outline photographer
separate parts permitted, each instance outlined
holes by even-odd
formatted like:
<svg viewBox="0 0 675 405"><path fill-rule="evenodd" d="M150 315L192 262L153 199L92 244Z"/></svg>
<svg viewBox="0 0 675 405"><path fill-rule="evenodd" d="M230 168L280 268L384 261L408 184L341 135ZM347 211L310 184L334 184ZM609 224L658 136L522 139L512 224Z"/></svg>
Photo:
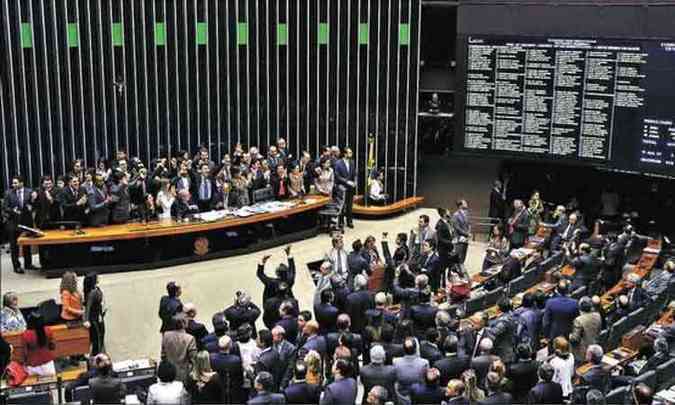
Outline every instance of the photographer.
<svg viewBox="0 0 675 405"><path fill-rule="evenodd" d="M243 291L237 291L234 301L234 304L224 310L225 317L230 324L230 328L233 330L237 330L242 325L246 324L250 326L251 330L251 335L254 339L257 338L257 333L255 323L258 318L261 314L260 308L251 302L251 298L250 295Z"/></svg>

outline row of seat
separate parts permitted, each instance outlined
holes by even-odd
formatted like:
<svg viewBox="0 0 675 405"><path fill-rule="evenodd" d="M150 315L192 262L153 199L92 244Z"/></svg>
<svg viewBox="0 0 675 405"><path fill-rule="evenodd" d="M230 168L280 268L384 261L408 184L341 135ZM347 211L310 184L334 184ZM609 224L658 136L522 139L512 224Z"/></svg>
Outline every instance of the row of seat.
<svg viewBox="0 0 675 405"><path fill-rule="evenodd" d="M665 387L671 384L675 375L675 358L674 358L656 368L656 370L652 370L642 374L635 379L635 384L644 383L653 388L658 390L658 387ZM623 405L626 398L630 390L630 386L622 386L609 392L606 397L606 403L612 405L614 404Z"/></svg>

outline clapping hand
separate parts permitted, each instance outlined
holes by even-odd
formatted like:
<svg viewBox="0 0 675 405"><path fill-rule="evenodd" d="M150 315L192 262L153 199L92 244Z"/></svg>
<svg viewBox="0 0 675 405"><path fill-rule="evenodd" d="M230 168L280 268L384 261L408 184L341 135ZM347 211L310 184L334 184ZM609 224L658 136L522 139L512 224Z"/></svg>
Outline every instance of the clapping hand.
<svg viewBox="0 0 675 405"><path fill-rule="evenodd" d="M269 259L270 257L271 259L271 255L265 255L264 257L263 255L262 262L264 265Z"/></svg>
<svg viewBox="0 0 675 405"><path fill-rule="evenodd" d="M290 257L291 250L291 246L293 245L288 245L285 249L284 247L284 251L288 257L289 255Z"/></svg>

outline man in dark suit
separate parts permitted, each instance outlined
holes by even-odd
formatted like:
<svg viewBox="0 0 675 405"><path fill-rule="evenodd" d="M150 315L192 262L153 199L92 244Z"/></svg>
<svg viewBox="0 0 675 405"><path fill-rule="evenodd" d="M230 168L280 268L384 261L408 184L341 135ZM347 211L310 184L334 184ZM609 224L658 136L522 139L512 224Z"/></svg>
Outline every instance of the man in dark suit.
<svg viewBox="0 0 675 405"><path fill-rule="evenodd" d="M289 179L288 175L287 170L284 165L278 165L273 168L274 172L271 177L270 181L274 196L275 199L280 200L288 199L290 195L289 186Z"/></svg>
<svg viewBox="0 0 675 405"><path fill-rule="evenodd" d="M378 385L386 388L390 396L393 395L396 381L396 369L391 365L385 365L386 353L383 347L379 345L373 345L370 350L370 357L371 363L361 367L360 372L361 381L364 388L362 400L362 404L366 404L367 395L373 387Z"/></svg>
<svg viewBox="0 0 675 405"><path fill-rule="evenodd" d="M490 199L489 212L488 216L492 218L496 218L500 220L505 217L505 202L506 204L505 188L500 180L495 180L493 187L490 194Z"/></svg>
<svg viewBox="0 0 675 405"><path fill-rule="evenodd" d="M261 262L258 266L257 271L257 276L264 285L263 298L263 302L264 302L276 295L279 290L282 283L284 283L291 296L293 296L292 290L295 280L295 263L293 258L291 255L291 246L289 245L284 249L287 259L287 264L279 264L275 271L277 277L270 277L265 274L264 269L266 262L272 256L268 255L263 257Z"/></svg>
<svg viewBox="0 0 675 405"><path fill-rule="evenodd" d="M256 342L258 347L261 351L259 355L258 360L255 364L255 370L256 374L265 371L270 373L274 377L273 389L270 391L278 392L281 380L282 374L284 370L283 366L280 361L279 354L273 349L273 338L271 333L268 329L264 329L258 332L258 337Z"/></svg>
<svg viewBox="0 0 675 405"><path fill-rule="evenodd" d="M475 370L478 382L482 382L487 374L491 365L494 361L499 359L499 357L493 354L493 349L494 345L492 339L485 337L479 341L479 354L471 360L470 366Z"/></svg>
<svg viewBox="0 0 675 405"><path fill-rule="evenodd" d="M451 379L459 379L464 371L469 368L469 357L458 355L458 338L453 333L445 338L443 349L445 356L433 363L433 367L440 371L440 386L446 386Z"/></svg>
<svg viewBox="0 0 675 405"><path fill-rule="evenodd" d="M221 337L226 335L230 330L229 325L226 319L224 314L222 312L218 312L212 316L212 324L214 329L213 333L208 334L202 338L200 344L202 348L210 353L215 353L219 351L218 342Z"/></svg>
<svg viewBox="0 0 675 405"><path fill-rule="evenodd" d="M327 355L332 358L336 349L340 342L339 340L341 336L347 336L351 343L351 349L355 352L353 357L358 357L363 351L363 340L361 334L350 332L351 322L349 315L345 314L340 314L337 319L336 324L336 332L328 333L325 337L327 348Z"/></svg>
<svg viewBox="0 0 675 405"><path fill-rule="evenodd" d="M353 374L354 369L350 361L343 359L338 359L334 364L332 370L334 378L334 382L326 386L320 400L320 404L324 405L333 404L354 404L356 401L358 386Z"/></svg>
<svg viewBox="0 0 675 405"><path fill-rule="evenodd" d="M511 312L512 309L511 300L505 297L499 300L498 305L501 315L490 323L488 329L488 335L492 337L494 345L495 354L501 358L507 364L514 361L514 350L513 343L517 328L516 322Z"/></svg>
<svg viewBox="0 0 675 405"><path fill-rule="evenodd" d="M160 333L164 333L165 331L173 329L172 320L175 315L183 311L183 305L180 299L182 292L182 288L173 281L171 281L166 285L167 295L162 297L160 301L158 314L162 322Z"/></svg>
<svg viewBox="0 0 675 405"><path fill-rule="evenodd" d="M296 345L287 340L288 332L281 326L277 325L271 330L273 341L273 348L279 355L279 361L281 370L280 385L280 389L285 389L292 378L294 365L295 365L297 349ZM293 337L294 341L297 337L296 333Z"/></svg>
<svg viewBox="0 0 675 405"><path fill-rule="evenodd" d="M529 214L522 200L514 200L514 211L507 224L507 231L512 249L523 247L528 236L530 221Z"/></svg>
<svg viewBox="0 0 675 405"><path fill-rule="evenodd" d="M19 253L18 238L22 232L18 227L20 225L33 227L33 205L38 195L30 189L24 186L24 181L22 176L14 176L12 179L12 188L6 192L3 202L3 215L6 219L6 232L10 240L11 256L14 272L19 273L23 273L19 259ZM29 247L24 250L24 264L26 269L32 269L32 258Z"/></svg>
<svg viewBox="0 0 675 405"><path fill-rule="evenodd" d="M197 315L197 309L194 303L186 303L183 309L187 319L186 332L194 337L197 344L198 349L202 351L203 347L201 341L205 337L209 334L207 329L204 324L199 322L195 319Z"/></svg>
<svg viewBox="0 0 675 405"><path fill-rule="evenodd" d="M422 243L421 253L422 253L418 260L417 265L422 274L426 274L429 279L429 283L432 293L434 293L440 288L441 278L441 262L438 254L436 251L436 242L433 240L427 240Z"/></svg>
<svg viewBox="0 0 675 405"><path fill-rule="evenodd" d="M557 251L561 249L563 244L579 237L580 233L583 233L584 230L578 220L578 215L575 213L571 213L565 222L555 229L555 233L551 241L551 251Z"/></svg>
<svg viewBox="0 0 675 405"><path fill-rule="evenodd" d="M546 301L542 323L544 336L551 341L559 336L563 336L567 338L572 331L574 319L579 315L577 300L571 298L567 296L569 292L569 283L565 280L561 280L556 289L557 295L551 298Z"/></svg>
<svg viewBox="0 0 675 405"><path fill-rule="evenodd" d="M439 385L440 371L434 368L430 368L426 370L424 377L424 382L415 384L410 387L410 398L412 404L440 404L445 397L445 390Z"/></svg>
<svg viewBox="0 0 675 405"><path fill-rule="evenodd" d="M314 313L320 328L320 334L324 335L335 331L339 310L332 304L334 295L330 289L321 291L321 303L314 308Z"/></svg>
<svg viewBox="0 0 675 405"><path fill-rule="evenodd" d="M538 350L539 346L539 338L541 330L541 320L540 311L534 307L534 295L531 293L525 293L523 296L521 306L517 309L513 311L513 316L517 321L521 332L519 336L527 339L534 350Z"/></svg>
<svg viewBox="0 0 675 405"><path fill-rule="evenodd" d="M303 329L303 335L306 336L304 345L302 346L304 350L309 351L313 350L320 354L323 359L327 353L327 345L325 337L318 334L319 328L318 323L313 320L306 323Z"/></svg>
<svg viewBox="0 0 675 405"><path fill-rule="evenodd" d="M97 175L95 179L93 187L88 191L89 222L90 226L103 226L109 224L110 211L109 207L112 202L112 198L108 193L102 177Z"/></svg>
<svg viewBox="0 0 675 405"><path fill-rule="evenodd" d="M234 304L223 311L224 315L229 323L232 330L237 330L242 324L248 324L251 328L252 334L251 336L255 339L257 336L255 325L256 320L261 316L261 309L251 301L250 295L242 291L237 291Z"/></svg>
<svg viewBox="0 0 675 405"><path fill-rule="evenodd" d="M309 384L306 381L307 365L302 361L296 361L294 369L294 378L292 383L285 389L283 393L286 399L286 404L315 404L319 402L320 394L320 386Z"/></svg>
<svg viewBox="0 0 675 405"><path fill-rule="evenodd" d="M429 364L432 365L443 357L443 355L438 346L438 341L440 337L439 331L434 327L426 330L425 339L420 342L420 357L421 357L429 361Z"/></svg>
<svg viewBox="0 0 675 405"><path fill-rule="evenodd" d="M356 185L356 172L352 158L352 150L349 148L344 148L343 155L335 164L335 180L337 185L343 187L345 191L345 200L339 222L343 226L346 218L346 224L349 228L353 228L352 208Z"/></svg>
<svg viewBox="0 0 675 405"><path fill-rule="evenodd" d="M452 214L451 224L453 229L454 239L454 248L459 263L464 264L468 250L468 246L471 235L471 227L469 217L469 210L467 201L462 199L456 202L457 210Z"/></svg>
<svg viewBox="0 0 675 405"><path fill-rule="evenodd" d="M445 287L446 275L446 271L450 263L450 256L453 251L452 234L450 227L447 221L447 211L443 208L438 208L437 211L439 215L439 219L436 224L435 228L435 232L437 244L437 250L440 262L441 276L441 287Z"/></svg>
<svg viewBox="0 0 675 405"><path fill-rule="evenodd" d="M298 325L297 318L294 307L292 303L287 301L282 303L279 309L280 314L281 318L276 324L277 326L281 326L284 330L287 338L290 343L294 345L296 344L296 340L298 333Z"/></svg>
<svg viewBox="0 0 675 405"><path fill-rule="evenodd" d="M604 354L602 347L596 344L588 346L586 353L586 361L590 363L591 367L582 375L580 376L581 384L587 386L588 389L596 389L605 394L607 393L609 386L609 380L610 376L609 372L603 364L602 361Z"/></svg>
<svg viewBox="0 0 675 405"><path fill-rule="evenodd" d="M643 287L643 280L636 274L632 273L627 275L626 279L628 286L628 290L624 293L628 298L628 306L630 311L634 311L644 306L652 300L648 295Z"/></svg>
<svg viewBox="0 0 675 405"><path fill-rule="evenodd" d="M43 176L41 179L41 186L35 204L35 226L40 229L46 228L49 224L60 220L61 216L60 210L61 210L58 200L58 194L54 187L53 179L49 176Z"/></svg>
<svg viewBox="0 0 675 405"><path fill-rule="evenodd" d="M530 391L528 395L528 404L559 404L563 403L563 394L561 385L552 381L555 371L549 363L543 363L538 370L539 381Z"/></svg>
<svg viewBox="0 0 675 405"><path fill-rule="evenodd" d="M68 186L64 188L59 195L60 199L60 204L63 211L63 221L76 221L85 224L86 222L86 217L85 212L87 201L87 194L85 188L80 186L80 182L78 176L71 176L68 181Z"/></svg>
<svg viewBox="0 0 675 405"><path fill-rule="evenodd" d="M352 244L352 251L348 254L347 258L348 268L349 272L348 285L353 285L353 280L356 275L361 274L369 271L369 265L367 259L363 255L363 244L360 239L356 239Z"/></svg>
<svg viewBox="0 0 675 405"><path fill-rule="evenodd" d="M510 405L512 402L512 395L502 391L502 378L497 372L488 372L486 379L486 385L487 391L485 400L476 401L478 405Z"/></svg>
<svg viewBox="0 0 675 405"><path fill-rule="evenodd" d="M435 319L438 308L431 305L431 297L428 291L422 291L418 297L419 303L411 306L409 312L413 322L415 335L421 339L427 334L429 329L435 329Z"/></svg>
<svg viewBox="0 0 675 405"><path fill-rule="evenodd" d="M516 353L517 361L508 365L506 374L510 381L516 382L513 387L512 392L515 401L521 403L525 401L530 390L537 384L538 378L538 370L539 366L537 362L532 359L532 352L529 345L520 343L516 349Z"/></svg>
<svg viewBox="0 0 675 405"><path fill-rule="evenodd" d="M346 312L350 317L353 331L357 333L362 333L367 323L366 311L374 307L373 300L370 294L367 290L367 280L365 276L361 275L357 275L355 278L354 285L355 291L348 295L346 299Z"/></svg>
<svg viewBox="0 0 675 405"><path fill-rule="evenodd" d="M243 388L244 383L243 376L243 369L241 357L232 353L234 345L235 344L229 336L225 335L218 340L219 351L210 355L210 364L213 371L218 373L224 380L228 382L228 386L226 390L226 403L241 403L245 401L245 392Z"/></svg>
<svg viewBox="0 0 675 405"><path fill-rule="evenodd" d="M587 292L591 292L592 283L596 281L600 273L601 266L601 262L592 254L591 247L588 243L581 243L579 246L579 256L573 259L571 264L575 269L571 289L574 291L579 288L585 286L589 289Z"/></svg>
<svg viewBox="0 0 675 405"><path fill-rule="evenodd" d="M111 222L115 224L122 224L127 223L130 217L131 209L131 202L128 185L129 179L129 174L122 172L117 172L115 175L115 180L110 189L110 194L113 205L111 209Z"/></svg>
<svg viewBox="0 0 675 405"><path fill-rule="evenodd" d="M200 172L198 177L194 184L193 195L197 195L196 202L200 212L204 212L212 210L215 205L215 198L217 194L215 180L212 178L208 164L202 164L200 168Z"/></svg>
<svg viewBox="0 0 675 405"><path fill-rule="evenodd" d="M382 346L385 351L386 355L384 365L392 365L394 358L402 357L405 355L403 345L395 342L394 340L395 336L395 329L393 325L385 323L381 328L381 334Z"/></svg>
<svg viewBox="0 0 675 405"><path fill-rule="evenodd" d="M266 371L262 371L257 373L255 380L254 387L256 391L256 395L246 403L249 405L259 405L282 404L287 403L283 394L273 393L277 391L273 375Z"/></svg>
<svg viewBox="0 0 675 405"><path fill-rule="evenodd" d="M188 164L186 161L180 163L180 167L179 169L178 176L172 179L172 185L175 189L176 193L180 192L182 190L192 191L193 185L194 181L191 174Z"/></svg>
<svg viewBox="0 0 675 405"><path fill-rule="evenodd" d="M92 402L98 404L119 404L126 395L126 388L121 379L113 376L112 367L112 363L109 357L103 353L99 353L94 360L96 368L97 376L89 380L89 385Z"/></svg>

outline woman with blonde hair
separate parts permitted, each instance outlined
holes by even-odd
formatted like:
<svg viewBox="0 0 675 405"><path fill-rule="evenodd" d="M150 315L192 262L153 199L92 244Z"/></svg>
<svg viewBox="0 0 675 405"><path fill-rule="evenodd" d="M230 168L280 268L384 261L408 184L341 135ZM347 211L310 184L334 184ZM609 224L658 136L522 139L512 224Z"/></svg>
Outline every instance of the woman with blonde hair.
<svg viewBox="0 0 675 405"><path fill-rule="evenodd" d="M61 301L62 305L61 318L66 321L81 320L85 312L82 306L82 296L77 287L77 277L75 273L69 271L64 273L61 280L60 289Z"/></svg>
<svg viewBox="0 0 675 405"><path fill-rule="evenodd" d="M306 380L308 384L318 386L322 386L322 374L321 357L319 353L313 350L311 350L305 355L304 360L307 366Z"/></svg>
<svg viewBox="0 0 675 405"><path fill-rule="evenodd" d="M574 357L570 352L570 346L568 340L560 335L553 340L554 355L552 357L548 362L554 369L554 375L552 381L561 385L564 399L569 397L573 390L572 379L575 373L574 361Z"/></svg>
<svg viewBox="0 0 675 405"><path fill-rule="evenodd" d="M461 377L465 387L464 396L470 403L474 403L485 399L485 392L478 387L477 379L477 375L473 369L468 369L462 373Z"/></svg>
<svg viewBox="0 0 675 405"><path fill-rule="evenodd" d="M186 389L190 394L192 399L192 403L209 404L215 404L224 402L223 385L218 374L212 371L210 363L210 356L208 352L203 350L196 355L193 368L186 380L185 385Z"/></svg>

